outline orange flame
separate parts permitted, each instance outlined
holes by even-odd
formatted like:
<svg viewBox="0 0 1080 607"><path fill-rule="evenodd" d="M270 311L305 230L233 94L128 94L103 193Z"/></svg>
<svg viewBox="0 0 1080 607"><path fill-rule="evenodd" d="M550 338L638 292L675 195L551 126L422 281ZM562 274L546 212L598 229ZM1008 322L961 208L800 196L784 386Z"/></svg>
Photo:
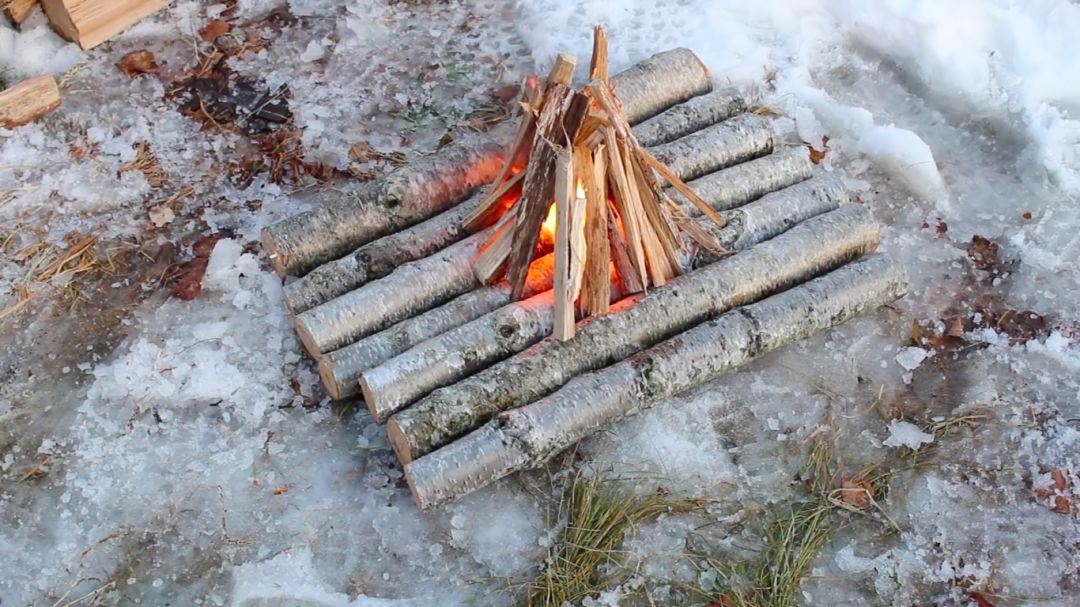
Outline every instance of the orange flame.
<svg viewBox="0 0 1080 607"><path fill-rule="evenodd" d="M541 226L541 235L545 238L554 241L557 224L557 215L556 204L553 202L549 208L547 215ZM585 199L585 190L583 184L579 181L577 184L576 195L579 199Z"/></svg>

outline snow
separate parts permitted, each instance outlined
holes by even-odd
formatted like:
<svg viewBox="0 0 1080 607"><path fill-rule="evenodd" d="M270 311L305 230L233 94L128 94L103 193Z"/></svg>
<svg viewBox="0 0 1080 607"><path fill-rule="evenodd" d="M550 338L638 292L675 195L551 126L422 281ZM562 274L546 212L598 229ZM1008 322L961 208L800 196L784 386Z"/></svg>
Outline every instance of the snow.
<svg viewBox="0 0 1080 607"><path fill-rule="evenodd" d="M922 445L934 442L934 436L921 430L918 426L910 422L902 420L893 420L888 427L889 437L884 440L883 445L891 447L898 447L903 446L913 450L917 449Z"/></svg>
<svg viewBox="0 0 1080 607"><path fill-rule="evenodd" d="M66 236L93 232L109 251L141 250L131 267L148 267L160 247L174 243L182 262L199 235L218 233L199 299L183 301L126 269L104 277L105 297L74 306L63 295L84 282L68 273L40 285L22 313L0 319L0 599L5 604L56 604L88 594L85 602L193 605L514 605L560 530L556 499L563 460L546 470L516 476L431 514L416 511L381 428L365 414L331 407L281 305L281 286L257 244L260 227L330 196L310 183L272 183L265 174L234 184L224 166L252 149L244 136L203 126L179 112L165 85L193 64L198 29L212 17L256 24L266 48L229 59L230 68L272 90L286 83L306 159L342 170L386 171L385 163L353 163L348 150L357 141L412 157L430 152L497 88L545 66L559 50L587 57L592 23L606 22L615 70L670 46L686 45L700 54L715 75L782 113L800 139L828 152L821 169L839 173L885 226L883 248L908 265L911 294L890 308L772 355L583 441L574 454L591 473L622 478L641 495L658 490L707 500L707 514L671 514L643 524L623 546L635 575L586 604L683 604L678 588L717 576L684 556L704 543L731 558L751 558L764 522L800 499L802 454L812 441L827 439L849 471L905 455L900 446L934 453L932 467L897 467L883 512L857 518L825 546L800 590L803 604L966 604L970 588L985 587L1019 605L1068 605L1080 588L1076 547L1080 498L1080 346L1075 324L1080 311L1080 117L1080 5L1062 0L908 0L622 1L581 0L409 2L304 0L240 0L233 15L227 5L183 0L89 53L59 39L37 13L19 30L0 25L0 63L5 81L46 72L65 79L63 107L42 121L0 133L0 309L16 302L32 263L19 253L42 242L63 249ZM957 352L909 343L913 320L944 329L943 319L986 295L1047 316L1049 333L1019 344L1001 327L975 327ZM975 233L999 242L1007 274L992 276L971 266L965 247ZM148 141L170 183L155 190L139 171L121 171L140 141ZM114 67L123 53L142 48L153 50L164 72L131 80ZM283 5L300 20L277 31L258 20ZM924 430L928 422L967 416L975 420L934 438ZM1054 469L1065 471L1068 487L1047 498ZM1053 512L1057 495L1071 499L1073 515ZM194 192L176 204L162 206L183 185Z"/></svg>

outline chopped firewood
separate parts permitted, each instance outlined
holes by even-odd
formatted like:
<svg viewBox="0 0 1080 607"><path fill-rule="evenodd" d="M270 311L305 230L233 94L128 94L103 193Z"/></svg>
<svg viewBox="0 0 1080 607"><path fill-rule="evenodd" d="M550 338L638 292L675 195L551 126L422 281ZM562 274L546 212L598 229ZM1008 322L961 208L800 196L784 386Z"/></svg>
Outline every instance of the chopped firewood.
<svg viewBox="0 0 1080 607"><path fill-rule="evenodd" d="M744 305L839 266L875 249L880 240L880 227L866 208L852 205L806 221L780 235L739 254L701 268L653 292L649 297L624 300L610 314L596 317L579 327L576 336L568 341L546 340L523 352L435 392L390 419L389 430L392 445L402 462L407 462L470 432L501 411L518 407L549 394L576 375L600 368L727 310Z"/></svg>
<svg viewBox="0 0 1080 607"><path fill-rule="evenodd" d="M6 16L16 25L21 24L31 13L34 7L38 4L38 0L10 0L5 4L0 1L0 5L3 5L3 10Z"/></svg>
<svg viewBox="0 0 1080 607"><path fill-rule="evenodd" d="M54 78L50 75L42 75L23 80L8 88L0 91L0 127L11 128L23 125L35 120L56 109L61 103L60 91Z"/></svg>
<svg viewBox="0 0 1080 607"><path fill-rule="evenodd" d="M529 262L537 253L535 247L543 219L552 205L556 206L555 243L556 275L556 338L565 340L574 335L576 304L584 311L604 310L607 304L601 294L611 281L608 259L614 258L622 286L643 290L650 285L661 286L682 272L682 231L697 240L707 239L692 217L682 213L676 223L670 213L659 179L665 180L697 206L700 213L722 228L722 219L677 176L677 172L643 149L633 133L622 103L607 79L607 37L602 26L595 27L589 82L577 92L568 93L571 59L561 54L553 70L567 75L560 81L549 75L538 117L526 111L500 175L510 175L511 164L524 165L522 195L504 214L501 228L494 233L476 264L478 278L488 284L505 274L517 295ZM593 221L593 228L587 231L585 209L588 205L588 188L609 191L616 218ZM730 111L734 97L730 94L718 101L726 107L711 113L709 103L699 103L672 123L672 132ZM586 252L598 250L588 242L590 235L612 250L591 266ZM466 228L476 229L475 222L495 205L491 202L472 216ZM599 174L585 178L575 173L576 166ZM501 183L495 181L488 201L493 201ZM582 290L590 294L588 307L580 302ZM522 140L532 132L531 145ZM760 151L752 142L750 155ZM526 152L527 158L517 158L518 151ZM697 163L686 164L696 170Z"/></svg>
<svg viewBox="0 0 1080 607"><path fill-rule="evenodd" d="M502 413L475 433L406 465L406 478L418 507L428 509L481 488L516 471L540 466L553 456L607 424L622 419L742 365L763 354L894 301L906 293L907 276L901 264L879 255L850 265L686 331L657 346L600 371L574 378L555 393L517 409Z"/></svg>
<svg viewBox="0 0 1080 607"><path fill-rule="evenodd" d="M595 160L589 153L575 152L576 171L582 183L586 199L584 239L585 243L583 275L583 290L580 297L580 305L584 316L608 313L611 296L611 246L608 236L608 216L606 184L603 177L606 172L603 153L598 153Z"/></svg>
<svg viewBox="0 0 1080 607"><path fill-rule="evenodd" d="M169 4L171 0L41 0L42 6L52 26L62 37L78 44L83 50L87 50L111 38L135 23Z"/></svg>
<svg viewBox="0 0 1080 607"><path fill-rule="evenodd" d="M576 196L574 189L574 170L573 157L564 150L558 156L556 162L555 198L556 209L555 262L554 288L556 296L555 301L555 317L554 334L557 339L567 339L574 335L575 319L573 289L570 265L571 255L570 231L573 200Z"/></svg>

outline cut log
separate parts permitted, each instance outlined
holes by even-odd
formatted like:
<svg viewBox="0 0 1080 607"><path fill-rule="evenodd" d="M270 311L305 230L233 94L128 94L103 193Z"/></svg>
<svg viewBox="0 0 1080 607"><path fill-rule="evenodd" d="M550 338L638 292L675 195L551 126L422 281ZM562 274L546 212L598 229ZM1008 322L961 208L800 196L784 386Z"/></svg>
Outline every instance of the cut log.
<svg viewBox="0 0 1080 607"><path fill-rule="evenodd" d="M302 342L314 358L318 359L320 354L338 349L481 286L474 270L474 264L481 248L495 228L493 227L462 240L428 257L401 265L389 274L295 316L294 321ZM684 146L689 161L686 165L701 166L695 160L695 156L724 157L709 146L711 139L701 139L698 147ZM549 253L551 244L536 249L542 254Z"/></svg>
<svg viewBox="0 0 1080 607"><path fill-rule="evenodd" d="M10 0L4 8L4 12L9 19L16 25L21 24L31 14L34 7L38 4L38 0ZM4 4L0 1L0 5Z"/></svg>
<svg viewBox="0 0 1080 607"><path fill-rule="evenodd" d="M481 286L473 271L472 264L489 234L486 230L450 246L437 254L401 266L385 277L309 310L294 317L294 325L305 348L317 361L322 353L336 350L403 320L417 315L435 306Z"/></svg>
<svg viewBox="0 0 1080 607"><path fill-rule="evenodd" d="M707 67L693 52L685 48L677 48L654 55L613 77L615 92L622 104L623 113L628 123L635 124L656 115L677 104L711 91L712 85Z"/></svg>
<svg viewBox="0 0 1080 607"><path fill-rule="evenodd" d="M427 509L472 492L518 470L540 466L559 452L608 425L704 383L763 354L822 331L902 297L907 291L907 276L900 264L876 255L697 326L653 348L596 372L575 377L557 392L518 409L504 412L475 432L406 466L406 478L418 507Z"/></svg>
<svg viewBox="0 0 1080 607"><path fill-rule="evenodd" d="M498 141L510 141L515 132L512 126L504 125L485 134L484 138L450 145L429 157L396 170L384 179L399 183L398 196L391 195L393 188L376 185L361 189L355 194L329 200L321 206L265 228L262 237L264 247L279 275L302 275L318 265L340 257L374 239L419 222L463 200L471 190L494 179L499 173L506 150ZM631 123L639 122L692 97L712 90L708 71L696 56L688 49L677 49L657 54L613 77L626 115ZM408 192L400 192L401 181L412 186ZM435 198L419 198L426 192L435 192Z"/></svg>
<svg viewBox="0 0 1080 607"><path fill-rule="evenodd" d="M420 159L394 171L381 180L364 184L345 195L336 193L317 208L264 228L262 235L263 245L279 275L302 275L323 262L341 257L361 245L424 220L461 202L472 190L494 179L501 166L504 152L502 145L492 142L479 144L467 141L451 144L435 155Z"/></svg>
<svg viewBox="0 0 1080 607"><path fill-rule="evenodd" d="M327 353L319 360L319 369L323 382L332 398L339 399L350 397L360 393L359 379L363 371L373 368L419 344L476 319L511 302L509 283L501 282L495 285L477 288L441 306L400 322L384 330L338 350ZM548 255L533 262L528 273L524 296L529 297L552 288L553 256Z"/></svg>
<svg viewBox="0 0 1080 607"><path fill-rule="evenodd" d="M60 93L55 79L50 75L42 75L23 80L8 88L0 91L0 127L11 128L26 124L43 116L56 109L61 103Z"/></svg>
<svg viewBox="0 0 1080 607"><path fill-rule="evenodd" d="M849 201L849 195L841 178L833 176L819 176L770 193L744 206L723 212L727 225L721 229L714 229L706 223L706 227L719 244L730 251L742 250L776 236L806 220L833 210ZM717 257L708 251L700 251L694 261L697 267L716 261Z"/></svg>
<svg viewBox="0 0 1080 607"><path fill-rule="evenodd" d="M745 112L747 107L745 99L737 90L727 88L693 98L635 126L634 133L640 144L647 147L668 143Z"/></svg>
<svg viewBox="0 0 1080 607"><path fill-rule="evenodd" d="M65 39L75 42L84 50L92 48L118 34L125 29L169 4L171 0L41 0L41 4L53 28Z"/></svg>
<svg viewBox="0 0 1080 607"><path fill-rule="evenodd" d="M513 302L420 344L361 373L360 383L363 387L364 399L376 421L380 422L437 389L451 384L525 349L552 334L558 312L551 291L523 300ZM730 250L743 250L786 231L800 222L836 209L848 196L839 178L821 177L769 195L742 208L726 213L731 222L723 229L717 230L716 237Z"/></svg>
<svg viewBox="0 0 1080 607"><path fill-rule="evenodd" d="M685 181L703 176L720 168L727 167L769 154L773 150L774 136L771 119L754 114L742 114L693 133L675 141L655 147L650 152ZM697 150L703 146L713 150L713 155L688 154L688 150Z"/></svg>
<svg viewBox="0 0 1080 607"><path fill-rule="evenodd" d="M440 388L390 419L388 431L391 443L402 462L408 462L473 430L495 415L545 396L578 374L606 366L719 313L756 300L822 273L874 249L880 240L880 229L869 210L852 205L811 219L774 238L743 252L679 277L643 298L623 299L613 312L583 322L574 338L565 342L546 340L517 355L492 366L453 385Z"/></svg>
<svg viewBox="0 0 1080 607"><path fill-rule="evenodd" d="M287 307L294 315L299 314L351 291L371 281L385 276L401 265L431 255L468 236L469 232L461 225L465 216L479 201L481 194L474 194L471 199L415 226L375 240L363 246L344 257L319 266L301 278L291 282L284 287L284 300Z"/></svg>
<svg viewBox="0 0 1080 607"><path fill-rule="evenodd" d="M776 151L769 155L736 165L722 171L714 172L693 181L693 189L696 194L707 201L712 208L722 211L734 208L752 200L810 178L813 173L813 165L805 149L792 147ZM665 191L692 216L700 216L700 211L692 206L683 195L672 187Z"/></svg>

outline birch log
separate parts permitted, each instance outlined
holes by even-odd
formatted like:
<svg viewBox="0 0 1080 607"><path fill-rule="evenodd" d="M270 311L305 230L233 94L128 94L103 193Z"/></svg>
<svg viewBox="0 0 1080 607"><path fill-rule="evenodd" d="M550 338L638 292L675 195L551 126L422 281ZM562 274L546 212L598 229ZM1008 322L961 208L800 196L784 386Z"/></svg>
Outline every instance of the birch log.
<svg viewBox="0 0 1080 607"><path fill-rule="evenodd" d="M278 274L302 275L321 263L338 258L372 240L423 220L460 202L472 189L489 182L498 174L505 151L500 143L513 137L513 129L508 124L470 141L450 145L429 157L397 170L370 188L361 188L357 193L332 200L317 208L263 229L262 241ZM625 113L632 124L656 115L669 107L712 90L708 70L690 50L679 48L657 54L613 77Z"/></svg>
<svg viewBox="0 0 1080 607"><path fill-rule="evenodd" d="M462 222L483 196L475 193L469 200L415 226L375 240L339 259L320 265L301 278L290 283L284 287L284 300L287 308L294 314L299 314L364 285L368 282L387 275L400 265L428 256L468 236L469 232L462 227Z"/></svg>
<svg viewBox="0 0 1080 607"><path fill-rule="evenodd" d="M511 291L508 283L503 281L494 285L481 287L458 297L443 305L398 323L386 329L333 352L326 353L319 361L320 376L332 398L339 399L350 397L360 393L359 380L362 372L377 366L419 344L469 322L511 302ZM528 297L552 289L553 255L548 255L532 262L528 273L524 293Z"/></svg>
<svg viewBox="0 0 1080 607"><path fill-rule="evenodd" d="M670 142L697 131L745 112L747 106L744 97L735 89L727 88L693 98L637 125L632 131L642 146L650 147Z"/></svg>
<svg viewBox="0 0 1080 607"><path fill-rule="evenodd" d="M390 274L296 315L294 323L303 344L312 357L319 359L321 354L338 349L481 286L474 273L474 261L490 233L490 229L479 232L428 257L399 266ZM713 137L696 138L696 145L682 145L682 168L707 166L708 159L723 159L731 156L715 146L720 144L720 139ZM771 133L770 124L764 123L755 131L740 128L738 133ZM728 142L737 147L744 146L739 140ZM545 253L551 250L548 244L541 250Z"/></svg>
<svg viewBox="0 0 1080 607"><path fill-rule="evenodd" d="M473 433L406 466L406 478L418 507L428 509L476 490L518 470L540 466L557 453L603 427L652 406L676 394L702 384L761 355L841 323L904 296L908 281L903 267L880 254L836 270L824 276L702 324L633 357L596 372L576 377L555 393L520 408L504 412Z"/></svg>
<svg viewBox="0 0 1080 607"><path fill-rule="evenodd" d="M730 167L722 171L713 172L693 181L693 190L716 210L722 211L734 208L772 192L777 191L810 178L813 173L813 165L805 149L792 147L774 151L772 154ZM673 188L667 188L666 192L692 217L699 217L702 213L680 193Z"/></svg>
<svg viewBox="0 0 1080 607"><path fill-rule="evenodd" d="M696 132L667 144L658 146L649 151L685 181L698 178L711 172L768 154L772 151L774 135L770 119L754 114L743 114ZM688 153L704 147L713 151L710 155Z"/></svg>
<svg viewBox="0 0 1080 607"><path fill-rule="evenodd" d="M658 114L675 105L712 90L712 84L707 67L693 52L685 48L677 48L656 54L618 74L612 78L616 93L623 106L623 112L629 124L635 124Z"/></svg>
<svg viewBox="0 0 1080 607"><path fill-rule="evenodd" d="M322 353L338 349L410 317L415 316L437 305L481 286L473 273L472 263L490 234L486 229L433 255L401 266L385 277L309 310L294 317L294 325L306 350L318 361Z"/></svg>
<svg viewBox="0 0 1080 607"><path fill-rule="evenodd" d="M518 407L552 392L574 376L613 363L712 316L756 300L831 269L874 249L880 240L880 229L869 210L853 205L810 219L781 235L733 256L683 275L645 297L624 299L611 314L588 319L572 339L565 341L548 340L465 379L435 391L405 410L391 417L388 430L392 446L404 464L473 430L501 411Z"/></svg>
<svg viewBox="0 0 1080 607"><path fill-rule="evenodd" d="M359 381L365 401L375 420L379 423L436 389L446 386L525 349L551 334L554 326L554 293L549 291L518 302L507 301L504 306L430 339L376 366L362 371ZM799 222L835 209L848 198L842 183L838 178L821 177L769 195L743 208L725 213L726 226L713 234L730 251L742 250L780 234Z"/></svg>
<svg viewBox="0 0 1080 607"><path fill-rule="evenodd" d="M346 256L318 266L303 277L284 286L284 298L287 308L294 314L301 313L390 273L396 267L434 253L468 236L469 232L462 225L464 220L484 198L484 194L475 194L466 201L412 227L378 239L362 246ZM726 91L722 94L701 96L668 110L633 129L634 134L644 133L649 137L671 140L688 135L711 124L703 121L709 117L722 121L733 108L743 105L734 92ZM779 173L775 176L764 174L754 176L760 181L775 184L793 176L790 169L777 166ZM706 147L699 142L692 154L699 154ZM808 155L804 153L806 167L810 166ZM783 183L772 188L777 189L789 184ZM758 140L766 131L754 135ZM713 189L720 191L723 187L712 185ZM694 109L682 109L692 104ZM728 187L734 195L735 187Z"/></svg>
<svg viewBox="0 0 1080 607"><path fill-rule="evenodd" d="M504 149L494 139L480 144L470 141L451 144L435 155L420 159L394 171L381 180L364 184L343 195L339 193L314 209L269 226L263 230L262 241L272 264L280 275L293 274L302 275L323 262L340 257L371 240L402 229L456 205L474 189L494 178L502 164Z"/></svg>

